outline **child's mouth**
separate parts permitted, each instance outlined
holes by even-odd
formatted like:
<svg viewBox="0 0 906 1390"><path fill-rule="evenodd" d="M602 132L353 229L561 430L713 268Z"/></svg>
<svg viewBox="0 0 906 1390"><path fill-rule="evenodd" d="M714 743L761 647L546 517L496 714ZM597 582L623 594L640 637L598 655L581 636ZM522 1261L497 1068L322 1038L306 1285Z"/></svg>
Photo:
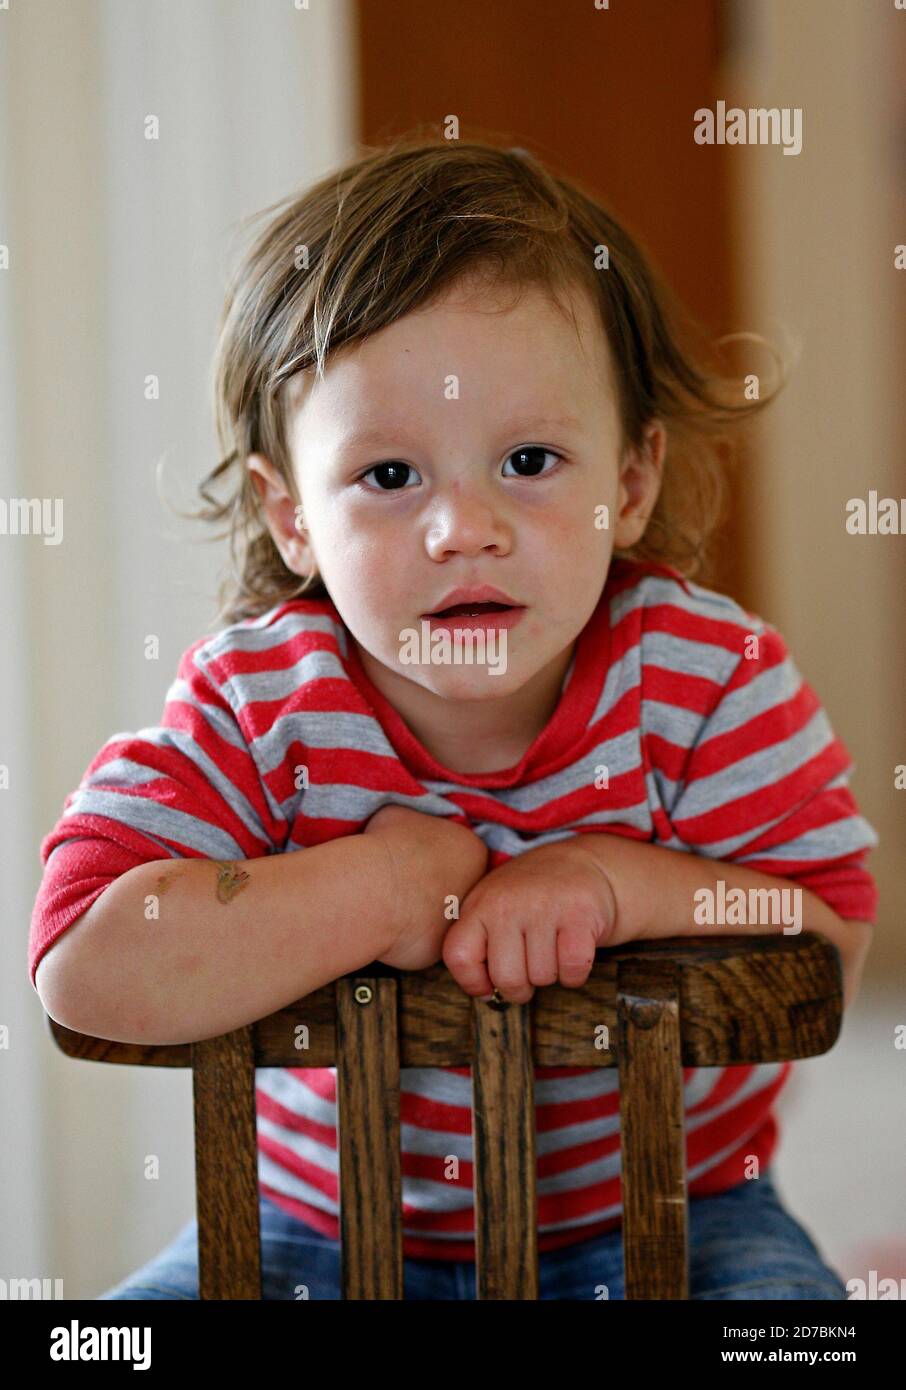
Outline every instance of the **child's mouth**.
<svg viewBox="0 0 906 1390"><path fill-rule="evenodd" d="M506 604L490 602L478 603L473 602L453 605L434 614L426 615L430 617L479 616L486 612L508 611L511 606Z"/></svg>
<svg viewBox="0 0 906 1390"><path fill-rule="evenodd" d="M476 627L497 628L503 629L513 627L520 619L525 610L523 606L510 605L494 602L472 602L457 604L435 613L423 614L423 620L428 622L432 628Z"/></svg>

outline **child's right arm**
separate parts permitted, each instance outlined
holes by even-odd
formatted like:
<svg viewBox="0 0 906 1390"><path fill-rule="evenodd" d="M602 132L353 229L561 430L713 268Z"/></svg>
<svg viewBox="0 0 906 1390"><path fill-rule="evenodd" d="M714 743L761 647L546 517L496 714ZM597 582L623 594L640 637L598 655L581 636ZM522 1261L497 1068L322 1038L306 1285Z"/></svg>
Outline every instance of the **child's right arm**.
<svg viewBox="0 0 906 1390"><path fill-rule="evenodd" d="M34 982L50 1016L72 1030L118 1041L157 1044L194 1041L226 1033L272 1013L335 978L381 958L404 969L419 969L440 959L443 937L450 924L443 911L448 894L463 898L486 870L487 849L468 827L401 807L386 807L376 814L363 832L287 854L237 861L221 867L213 859L165 859L137 865L116 879L42 957ZM146 899L156 896L158 915L148 921Z"/></svg>

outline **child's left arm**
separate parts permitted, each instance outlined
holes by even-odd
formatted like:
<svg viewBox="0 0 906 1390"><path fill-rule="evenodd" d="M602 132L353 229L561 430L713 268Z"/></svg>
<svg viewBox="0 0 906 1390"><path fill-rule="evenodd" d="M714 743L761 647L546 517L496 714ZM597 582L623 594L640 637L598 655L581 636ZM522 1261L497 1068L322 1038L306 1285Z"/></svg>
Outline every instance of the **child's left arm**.
<svg viewBox="0 0 906 1390"><path fill-rule="evenodd" d="M873 929L870 922L843 919L819 896L790 879L768 875L734 862L725 862L615 836L582 835L582 847L595 856L610 879L618 905L617 933L627 940L688 935L791 934L809 930L828 938L840 951L844 988L844 1008L848 1007L857 992ZM726 901L733 889L742 889L751 904L750 889L780 890L779 905L792 904L785 921L774 922L770 912L767 921L702 922L704 903ZM708 889L708 900L695 897ZM754 915L747 908L741 916Z"/></svg>
<svg viewBox="0 0 906 1390"><path fill-rule="evenodd" d="M872 932L871 923L843 919L815 894L787 879L770 876L738 864L719 861L614 834L588 833L528 851L487 874L463 901L461 916L445 936L443 961L466 992L483 997L496 986L508 1001L523 1003L532 997L535 986L557 982L574 988L586 983L597 947L621 945L634 940L697 935L767 934L810 930L825 936L840 950L846 1008L856 995ZM735 889L783 889L779 902L795 904L787 922L705 923L699 918L702 889L711 892L713 902L723 901Z"/></svg>
<svg viewBox="0 0 906 1390"><path fill-rule="evenodd" d="M655 844L602 825L526 851L487 874L463 901L460 917L445 937L443 959L466 993L485 995L495 986L512 1002L526 1002L542 984L582 985L588 976L596 949L644 938L715 934L767 934L808 929L827 937L840 950L846 1008L854 999L870 942L878 892L863 859L879 839L848 790L851 760L815 694L797 670L779 633L754 615L748 615L758 633L757 655L749 657L749 639L740 653L738 627L703 632L703 640L718 641L724 679L696 679L691 702L703 706L695 724L687 707L664 705L662 688L652 693L653 717L644 699L641 745L647 783L656 789ZM779 906L792 906L786 923L763 910L770 900L749 895L751 889L780 890ZM731 915L727 900L739 888L757 909ZM709 898L717 910L709 921L705 911Z"/></svg>

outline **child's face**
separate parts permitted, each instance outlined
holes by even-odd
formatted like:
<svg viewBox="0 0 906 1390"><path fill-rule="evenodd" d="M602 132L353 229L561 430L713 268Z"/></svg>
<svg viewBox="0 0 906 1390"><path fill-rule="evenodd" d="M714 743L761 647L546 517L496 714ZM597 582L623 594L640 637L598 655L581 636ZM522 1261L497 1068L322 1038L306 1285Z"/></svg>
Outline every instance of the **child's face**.
<svg viewBox="0 0 906 1390"><path fill-rule="evenodd" d="M528 288L513 308L513 290L490 294L463 281L443 298L330 357L323 383L301 376L291 380L289 438L303 511L305 535L294 532L291 502L265 459L254 455L249 461L285 562L302 576L314 562L375 683L398 688L400 678L448 700L481 700L512 696L546 668L565 671L566 657L600 599L614 547L626 548L640 538L657 496L665 438L659 422L650 426L645 456L628 455L620 471L617 399L609 355L597 314L584 291L571 292L582 344L571 323L538 289ZM406 631L420 631L424 615L438 610L454 587L493 585L525 608L520 621L506 632L506 673L491 675L488 664L408 664L400 660Z"/></svg>

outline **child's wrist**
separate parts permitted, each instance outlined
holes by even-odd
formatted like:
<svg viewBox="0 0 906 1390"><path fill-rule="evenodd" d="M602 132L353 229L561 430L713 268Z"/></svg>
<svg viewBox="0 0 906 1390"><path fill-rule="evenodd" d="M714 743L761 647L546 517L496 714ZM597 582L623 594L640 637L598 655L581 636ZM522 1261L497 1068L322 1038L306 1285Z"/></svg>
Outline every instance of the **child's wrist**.
<svg viewBox="0 0 906 1390"><path fill-rule="evenodd" d="M375 960L382 959L393 947L410 919L409 898L410 892L405 871L399 860L400 839L378 829L369 831L367 825L361 836L374 847L374 870L372 903L374 907L374 927L379 946L374 955Z"/></svg>

